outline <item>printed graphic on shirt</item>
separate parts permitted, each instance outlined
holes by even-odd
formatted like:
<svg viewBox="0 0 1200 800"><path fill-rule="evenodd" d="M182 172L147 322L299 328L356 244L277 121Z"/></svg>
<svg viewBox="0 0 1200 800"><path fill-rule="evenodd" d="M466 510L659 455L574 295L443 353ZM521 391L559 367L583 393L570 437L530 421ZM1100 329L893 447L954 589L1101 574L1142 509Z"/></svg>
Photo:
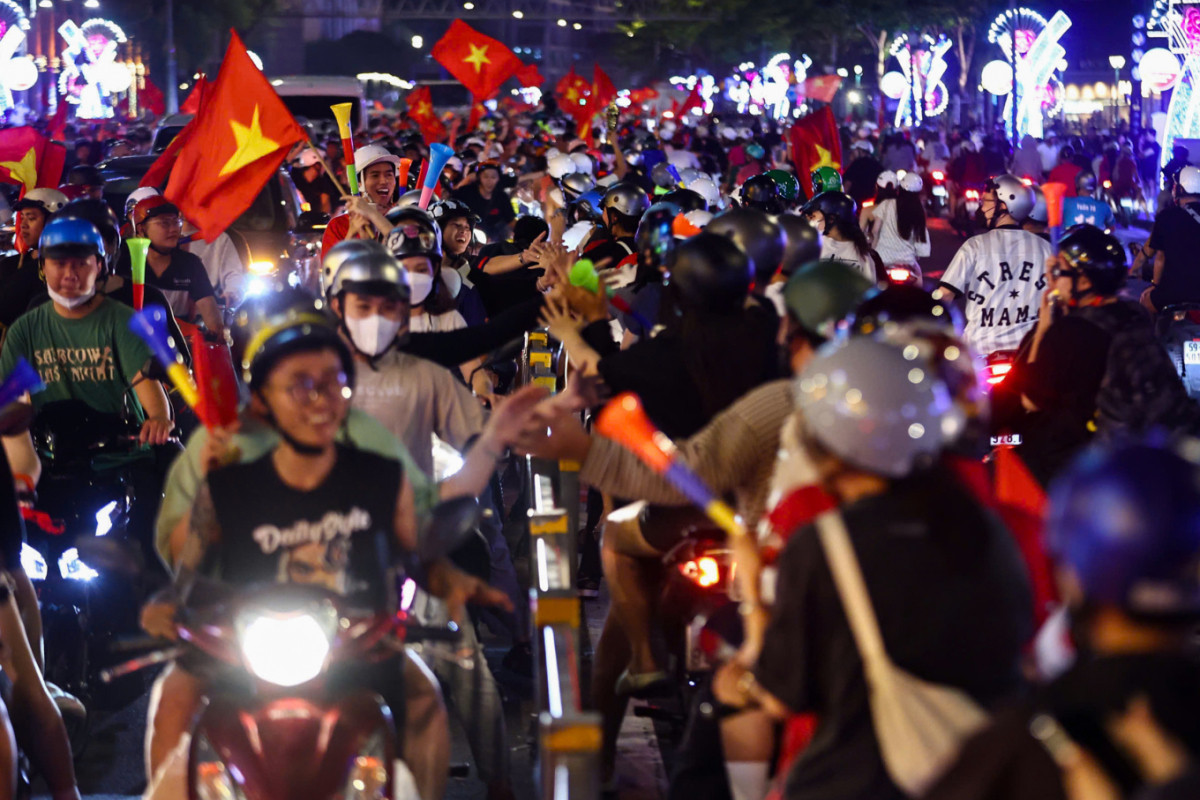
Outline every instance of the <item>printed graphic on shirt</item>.
<svg viewBox="0 0 1200 800"><path fill-rule="evenodd" d="M253 531L253 538L265 555L278 554L276 582L315 585L343 594L349 590L347 572L353 533L371 529L371 514L355 505L346 513L330 511L317 521L302 520L282 529L273 525L261 525Z"/></svg>
<svg viewBox="0 0 1200 800"><path fill-rule="evenodd" d="M116 379L115 363L111 346L81 348L47 348L34 351L34 364L43 382L48 385L67 381L76 383L83 382L108 382Z"/></svg>

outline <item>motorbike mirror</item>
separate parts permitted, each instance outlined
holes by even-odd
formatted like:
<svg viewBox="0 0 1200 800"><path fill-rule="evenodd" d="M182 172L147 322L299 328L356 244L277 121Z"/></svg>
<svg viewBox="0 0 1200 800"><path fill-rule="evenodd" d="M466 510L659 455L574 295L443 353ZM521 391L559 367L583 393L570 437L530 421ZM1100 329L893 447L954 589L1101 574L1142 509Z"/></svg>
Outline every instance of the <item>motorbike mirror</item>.
<svg viewBox="0 0 1200 800"><path fill-rule="evenodd" d="M77 542L77 548L80 560L93 568L103 572L113 573L133 579L144 574L145 560L140 551L128 541L109 536L102 537L80 538Z"/></svg>
<svg viewBox="0 0 1200 800"><path fill-rule="evenodd" d="M322 212L314 210L304 212L298 217L296 226L295 233L306 234L310 234L323 233L330 221L330 217Z"/></svg>
<svg viewBox="0 0 1200 800"><path fill-rule="evenodd" d="M8 436L23 433L28 430L35 416L34 408L29 403L14 402L0 410L0 436Z"/></svg>
<svg viewBox="0 0 1200 800"><path fill-rule="evenodd" d="M441 502L432 509L419 538L419 549L424 560L432 560L440 558L459 548L474 532L480 523L482 514L478 504L474 497L460 497Z"/></svg>

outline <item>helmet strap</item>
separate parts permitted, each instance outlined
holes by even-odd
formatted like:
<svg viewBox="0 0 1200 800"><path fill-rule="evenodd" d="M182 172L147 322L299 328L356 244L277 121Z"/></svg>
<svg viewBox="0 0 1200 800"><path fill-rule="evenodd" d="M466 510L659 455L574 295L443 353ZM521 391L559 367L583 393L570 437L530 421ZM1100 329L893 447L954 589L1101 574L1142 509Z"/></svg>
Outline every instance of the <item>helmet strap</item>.
<svg viewBox="0 0 1200 800"><path fill-rule="evenodd" d="M266 410L265 418L267 422L293 450L302 455L315 457L325 452L325 448L311 445L299 441L289 434L279 423L265 398L260 391L259 396Z"/></svg>

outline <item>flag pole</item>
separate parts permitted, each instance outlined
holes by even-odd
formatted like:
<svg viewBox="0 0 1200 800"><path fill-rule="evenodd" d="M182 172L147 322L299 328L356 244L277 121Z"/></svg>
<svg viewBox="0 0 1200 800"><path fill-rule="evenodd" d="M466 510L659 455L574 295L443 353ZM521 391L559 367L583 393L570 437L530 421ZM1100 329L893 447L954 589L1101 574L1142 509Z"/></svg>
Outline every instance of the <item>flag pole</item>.
<svg viewBox="0 0 1200 800"><path fill-rule="evenodd" d="M329 177L343 198L350 196L328 164L325 158L322 156L320 151L311 140L307 143L315 154L324 171Z"/></svg>

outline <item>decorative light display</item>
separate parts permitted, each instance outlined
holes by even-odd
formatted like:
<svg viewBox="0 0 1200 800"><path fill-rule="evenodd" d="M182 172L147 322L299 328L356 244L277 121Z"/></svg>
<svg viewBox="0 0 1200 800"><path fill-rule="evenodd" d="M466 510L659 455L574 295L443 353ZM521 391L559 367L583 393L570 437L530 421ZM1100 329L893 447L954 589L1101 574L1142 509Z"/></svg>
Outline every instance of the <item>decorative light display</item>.
<svg viewBox="0 0 1200 800"><path fill-rule="evenodd" d="M921 37L919 45L914 45L906 34L902 34L893 40L890 53L900 63L906 87L900 96L895 118L895 126L900 127L920 126L926 118L934 117L944 112L948 104L949 94L941 79L946 69L945 56L953 44L947 37L941 36L936 40L928 35Z"/></svg>
<svg viewBox="0 0 1200 800"><path fill-rule="evenodd" d="M1179 57L1182 62L1167 111L1166 123L1162 132L1163 136L1161 162L1164 166L1171 157L1174 141L1178 138L1200 138L1200 94L1196 90L1197 71L1200 66L1200 3L1175 0L1156 0L1146 31L1148 38L1165 38L1169 52ZM1146 78L1145 55L1138 66L1142 76Z"/></svg>
<svg viewBox="0 0 1200 800"><path fill-rule="evenodd" d="M1014 91L1009 92L1004 114L1006 131L1010 138L1018 139L1027 134L1042 139L1044 117L1061 107L1062 86L1054 74L1066 51L1058 42L1071 25L1069 17L1060 10L1047 22L1039 13L1027 8L1016 8L1002 13L992 23L988 36L989 42L999 46L1015 73ZM1013 107L1016 103L1016 131L1013 130Z"/></svg>
<svg viewBox="0 0 1200 800"><path fill-rule="evenodd" d="M713 109L713 98L718 92L719 88L715 79L710 74L702 73L697 75L671 77L668 82L674 89L689 93L699 84L699 94L703 101L703 108L693 108L692 112L696 115L711 113ZM626 105L633 103L628 98L629 93L626 92ZM617 103L621 105L621 93L619 93Z"/></svg>
<svg viewBox="0 0 1200 800"><path fill-rule="evenodd" d="M905 77L902 73L895 71L889 71L884 74L880 81L880 89L885 96L893 100L900 100L910 89L909 84Z"/></svg>
<svg viewBox="0 0 1200 800"><path fill-rule="evenodd" d="M739 113L766 114L780 120L803 109L803 92L798 92L797 87L802 87L807 77L807 71L812 65L812 59L806 55L794 60L788 53L777 53L759 71L752 62L740 64L734 75L724 80L725 96L737 105Z"/></svg>
<svg viewBox="0 0 1200 800"><path fill-rule="evenodd" d="M5 111L13 107L12 91L23 91L32 87L37 78L36 67L24 54L26 48L27 34L30 24L22 8L12 0L0 0L0 111Z"/></svg>
<svg viewBox="0 0 1200 800"><path fill-rule="evenodd" d="M1173 88L1181 76L1182 66L1178 57L1166 48L1157 47L1149 50L1144 53L1138 64L1140 79L1153 91L1161 93Z"/></svg>
<svg viewBox="0 0 1200 800"><path fill-rule="evenodd" d="M112 118L113 114L112 95L130 89L132 78L129 68L116 62L118 47L127 40L121 28L111 21L95 18L78 25L68 20L57 29L67 45L62 55L63 66L58 85L60 96L78 107L77 116L84 119Z"/></svg>

